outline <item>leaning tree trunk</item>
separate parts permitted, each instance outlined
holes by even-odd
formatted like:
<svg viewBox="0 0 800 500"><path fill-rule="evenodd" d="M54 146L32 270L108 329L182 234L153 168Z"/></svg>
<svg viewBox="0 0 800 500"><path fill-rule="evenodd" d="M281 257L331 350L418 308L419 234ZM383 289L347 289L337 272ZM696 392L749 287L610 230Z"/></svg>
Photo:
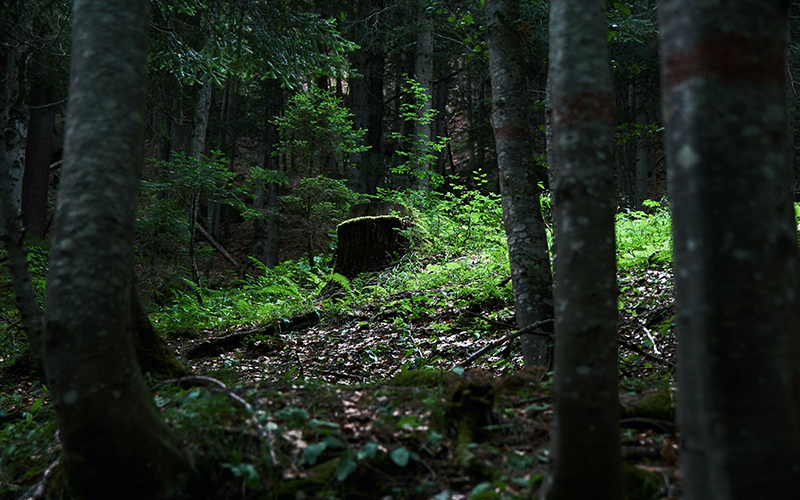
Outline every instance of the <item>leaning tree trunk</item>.
<svg viewBox="0 0 800 500"><path fill-rule="evenodd" d="M65 155L54 230L47 296L44 351L45 369L59 424L65 471L73 495L85 498L159 498L188 495L183 489L193 470L155 408L139 369L131 337L131 289L133 277L133 232L143 155L149 10L147 0L76 0L73 4L73 42Z"/></svg>
<svg viewBox="0 0 800 500"><path fill-rule="evenodd" d="M546 496L549 500L587 498L616 500L622 497L622 468L619 444L616 258L614 228L614 184L612 159L614 102L606 43L604 0L552 0L550 15L550 96L552 108L552 153L555 158L554 199L555 236L558 252L555 256L555 345L553 462Z"/></svg>
<svg viewBox="0 0 800 500"><path fill-rule="evenodd" d="M800 493L800 335L797 233L792 205L792 172L785 91L785 40L788 1L771 0L707 1L665 0L660 3L662 84L673 228L679 369L678 422L682 432L681 458L686 499L796 499Z"/></svg>
<svg viewBox="0 0 800 500"><path fill-rule="evenodd" d="M503 220L507 237L517 324L519 328L553 317L552 278L545 231L540 204L540 191L533 161L522 37L515 20L519 18L519 0L487 0L485 6L489 29L488 38L493 110L492 115L499 170ZM525 366L545 365L549 362L545 337L524 334L522 341Z"/></svg>

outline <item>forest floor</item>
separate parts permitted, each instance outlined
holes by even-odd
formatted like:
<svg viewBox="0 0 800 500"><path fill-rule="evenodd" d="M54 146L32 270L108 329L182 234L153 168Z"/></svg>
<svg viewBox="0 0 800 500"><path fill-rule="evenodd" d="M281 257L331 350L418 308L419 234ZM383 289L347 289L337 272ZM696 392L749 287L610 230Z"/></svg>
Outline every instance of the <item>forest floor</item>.
<svg viewBox="0 0 800 500"><path fill-rule="evenodd" d="M178 436L193 450L204 476L211 482L208 498L414 498L426 499L534 498L550 462L549 442L552 416L552 373L542 369L523 370L518 340L493 348L470 364L464 362L480 348L515 331L513 304L496 296L470 301L451 287L441 286L396 292L349 307L326 308L332 301L321 301L309 312L268 325L246 324L233 327L165 332L171 345L195 375L172 381L150 379L155 401ZM627 268L620 275L620 382L621 440L628 499L680 498L680 483L674 419L674 359L672 282L670 265L659 264ZM29 433L32 438L15 450L3 449L0 499L15 498L42 479L44 468L57 458L60 447L52 438L55 428L45 393L37 381L24 377L2 383L4 443ZM380 282L398 269L390 269L371 278ZM14 425L13 415L27 419ZM498 286L510 288L498 275Z"/></svg>

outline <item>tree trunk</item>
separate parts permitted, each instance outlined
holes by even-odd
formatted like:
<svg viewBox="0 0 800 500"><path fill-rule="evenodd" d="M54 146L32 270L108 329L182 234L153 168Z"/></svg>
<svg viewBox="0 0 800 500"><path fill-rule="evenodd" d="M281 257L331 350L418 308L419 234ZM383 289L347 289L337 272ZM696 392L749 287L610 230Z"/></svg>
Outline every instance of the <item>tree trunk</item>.
<svg viewBox="0 0 800 500"><path fill-rule="evenodd" d="M171 378L189 375L192 371L177 360L174 353L160 335L149 318L142 302L136 286L134 284L131 288L131 302L133 342L141 372Z"/></svg>
<svg viewBox="0 0 800 500"><path fill-rule="evenodd" d="M539 197L540 192L533 162L522 39L515 21L519 16L519 2L515 0L490 0L485 3L488 24L489 57L492 91L493 124L497 152L503 217L509 250L509 258L515 302L517 326L523 328L535 322L553 317L552 278L545 231ZM545 337L530 335L521 336L525 366L545 365L549 362Z"/></svg>
<svg viewBox="0 0 800 500"><path fill-rule="evenodd" d="M415 76L426 97L421 104L421 108L418 113L419 118L415 125L414 135L415 149L415 163L425 176L418 179L417 184L423 189L428 189L429 185L428 171L431 167L428 157L430 151L429 144L432 139L433 123L430 119L425 118L430 114L432 108L433 94L433 76L434 64L433 60L434 48L433 27L428 2L423 0L419 6L418 21L420 30L417 36L415 66Z"/></svg>
<svg viewBox="0 0 800 500"><path fill-rule="evenodd" d="M6 56L3 117L5 126L4 134L6 166L4 178L0 182L7 183L15 213L19 213L21 209L21 201L23 178L25 167L25 156L30 110L28 103L29 85L28 76L31 54L30 46L24 43L20 43L9 49Z"/></svg>
<svg viewBox="0 0 800 500"><path fill-rule="evenodd" d="M22 204L22 218L26 233L37 238L44 239L47 227L47 208L50 173L49 169L52 151L56 113L56 106L52 105L53 97L45 81L34 80L31 100L33 105L30 115L30 124L26 146L25 171L23 179Z"/></svg>
<svg viewBox="0 0 800 500"><path fill-rule="evenodd" d="M679 360L678 422L682 432L681 458L686 499L796 499L800 488L800 329L798 314L798 247L792 200L792 174L785 90L785 39L788 1L771 0L708 1L664 0L660 5L662 83L670 193L673 216L676 305Z"/></svg>
<svg viewBox="0 0 800 500"><path fill-rule="evenodd" d="M353 117L353 124L356 129L361 128L366 130L363 144L369 146L369 150L352 155L351 161L353 165L348 172L348 185L354 192L370 194L376 194L380 179L383 174L382 151L384 98L383 97L385 53L365 27L367 18L384 5L384 0L359 0L356 11L356 18L361 21L354 26L353 35L362 48L353 52L350 58L351 63L360 76L349 80L350 88L348 101ZM371 29L381 29L370 23Z"/></svg>
<svg viewBox="0 0 800 500"><path fill-rule="evenodd" d="M635 147L635 158L636 162L635 173L635 206L636 210L644 210L643 202L648 198L649 157L648 152L648 142L646 136L642 133L638 133L634 141ZM646 103L644 97L644 89L639 85L634 85L631 92L636 116L636 125L646 125L646 117L644 110ZM639 129L639 132L644 129Z"/></svg>
<svg viewBox="0 0 800 500"><path fill-rule="evenodd" d="M11 164L7 159L7 151L5 145L6 132L4 114L0 114L0 163L0 220L3 224L0 228L0 238L7 252L9 271L14 289L16 304L20 314L22 325L29 343L29 353L33 365L40 377L44 376L42 357L42 311L35 291L32 284L27 259L27 251L24 241L24 232L20 217L19 206L15 204L11 183L5 181L10 175L8 170L13 168Z"/></svg>
<svg viewBox="0 0 800 500"><path fill-rule="evenodd" d="M133 277L133 230L143 156L149 11L147 1L111 0L76 0L73 4L73 42L69 107L63 171L56 214L47 295L44 355L48 384L58 419L63 450L62 461L72 495L88 499L192 497L185 485L194 474L185 453L175 442L155 407L139 370L132 340L131 290Z"/></svg>
<svg viewBox="0 0 800 500"><path fill-rule="evenodd" d="M262 262L269 270L278 264L280 240L278 233L278 196L279 184L275 182L265 182L260 187L255 203L255 208L263 211L264 219L257 219L254 223L256 235L260 240L259 246L262 251ZM262 86L264 94L264 131L259 158L259 167L278 173L280 166L279 158L274 155L278 143L280 139L277 126L273 124L272 120L279 116L282 103L282 93L278 79L269 79L264 81Z"/></svg>
<svg viewBox="0 0 800 500"><path fill-rule="evenodd" d="M606 42L604 4L602 0L552 0L550 15L550 90L554 161L555 231L558 252L554 258L556 282L554 406L553 435L551 445L554 461L544 496L550 500L586 498L617 500L622 497L622 470L619 436L616 261L614 229L614 186L612 157L614 121L614 100Z"/></svg>

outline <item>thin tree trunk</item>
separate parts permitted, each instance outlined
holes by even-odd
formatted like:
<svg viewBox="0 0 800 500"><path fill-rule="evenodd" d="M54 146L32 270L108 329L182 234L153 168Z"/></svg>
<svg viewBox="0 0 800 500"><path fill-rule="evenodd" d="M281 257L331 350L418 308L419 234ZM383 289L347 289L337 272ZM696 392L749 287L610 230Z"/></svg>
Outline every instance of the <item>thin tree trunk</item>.
<svg viewBox="0 0 800 500"><path fill-rule="evenodd" d="M485 4L488 23L489 58L492 89L493 121L498 161L503 218L508 244L517 325L520 329L536 322L553 318L552 278L545 231L539 197L540 191L534 169L527 98L527 88L521 35L514 21L519 18L519 2L515 0L488 0ZM544 337L525 334L521 337L525 366L548 365L548 351Z"/></svg>
<svg viewBox="0 0 800 500"><path fill-rule="evenodd" d="M254 228L262 250L261 262L270 269L278 264L280 241L278 233L278 194L279 184L275 182L265 182L259 188L258 194L255 202L255 208L263 211L264 219L257 219L254 223ZM282 93L279 80L274 79L264 81L262 87L264 94L264 114L262 143L260 148L259 161L259 167L277 174L280 168L280 160L274 153L280 140L279 131L272 121L279 116L282 104Z"/></svg>
<svg viewBox="0 0 800 500"><path fill-rule="evenodd" d="M432 108L433 94L433 76L434 64L433 60L434 48L433 30L431 14L428 8L428 2L422 0L419 5L418 22L420 26L420 31L417 35L415 66L415 76L426 98L423 100L421 108L418 113L420 119L415 124L414 138L415 144L415 159L417 163L417 167L424 176L416 182L421 188L427 190L429 186L428 173L431 167L428 157L430 151L429 144L432 138L433 122L429 119L423 118L428 116Z"/></svg>
<svg viewBox="0 0 800 500"><path fill-rule="evenodd" d="M647 139L643 134L639 134L635 139L635 158L636 162L635 173L635 206L637 210L644 210L643 202L648 198L648 180L649 166L648 143ZM634 85L631 92L634 103L634 108L636 115L636 124L641 125L646 125L646 116L644 112L645 105L643 88L639 85Z"/></svg>
<svg viewBox="0 0 800 500"><path fill-rule="evenodd" d="M46 83L39 80L34 80L31 100L33 105L30 115L30 124L28 132L26 147L25 166L21 204L23 225L28 235L43 239L47 228L47 204L48 200L51 156L56 114L56 106L52 105L53 97L49 91Z"/></svg>
<svg viewBox="0 0 800 500"><path fill-rule="evenodd" d="M551 448L554 460L543 496L549 500L568 500L582 498L618 500L622 498L622 467L619 441L616 259L614 229L614 188L611 155L613 148L613 97L606 41L604 0L552 0L550 15L550 88L553 157L556 165L553 189L555 193L554 218L558 253L554 255L555 293L555 340L554 415Z"/></svg>
<svg viewBox="0 0 800 500"><path fill-rule="evenodd" d="M30 113L28 102L29 87L28 74L32 52L27 44L20 43L15 47L11 48L7 53L5 68L5 86L3 115L5 126L4 132L6 152L6 166L5 177L0 181L8 184L8 192L16 214L20 212L23 181L25 166L25 155Z"/></svg>
<svg viewBox="0 0 800 500"><path fill-rule="evenodd" d="M71 495L89 499L123 498L163 498L167 496L193 496L185 489L193 473L184 451L179 448L153 404L138 365L132 341L133 232L143 155L145 116L149 10L147 1L113 0L76 0L73 4L73 43L69 106L63 170L55 222L47 295L44 354L48 384L58 419L63 450L62 461Z"/></svg>
<svg viewBox="0 0 800 500"><path fill-rule="evenodd" d="M33 365L40 376L44 378L44 372L42 358L42 311L35 291L32 284L27 259L27 251L24 241L24 232L20 217L19 208L15 203L11 183L5 181L9 176L9 170L12 166L7 157L5 142L5 125L4 116L0 114L0 220L4 223L0 228L0 239L5 247L8 257L8 265L14 290L17 307L20 313L22 326L26 334L29 345L29 351Z"/></svg>
<svg viewBox="0 0 800 500"><path fill-rule="evenodd" d="M688 500L797 499L800 485L800 335L797 233L792 205L792 175L785 88L785 40L788 1L771 0L708 1L665 0L660 3L662 84L670 194L673 218L675 282L679 365L678 422L682 432L681 461L684 478L684 497Z"/></svg>

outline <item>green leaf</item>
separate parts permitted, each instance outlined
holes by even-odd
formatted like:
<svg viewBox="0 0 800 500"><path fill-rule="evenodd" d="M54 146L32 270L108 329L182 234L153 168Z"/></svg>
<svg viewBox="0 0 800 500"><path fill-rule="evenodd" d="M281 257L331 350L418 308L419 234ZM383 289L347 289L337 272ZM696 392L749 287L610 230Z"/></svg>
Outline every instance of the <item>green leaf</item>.
<svg viewBox="0 0 800 500"><path fill-rule="evenodd" d="M337 469L337 480L340 482L344 481L357 467L357 463L349 452L344 452L339 458Z"/></svg>
<svg viewBox="0 0 800 500"><path fill-rule="evenodd" d="M405 467L408 463L410 458L410 454L407 448L402 446L390 452L390 457L393 462L400 467Z"/></svg>
<svg viewBox="0 0 800 500"><path fill-rule="evenodd" d="M43 402L44 398L44 396L43 396L34 402L31 408L31 411L34 412L38 410L41 406Z"/></svg>
<svg viewBox="0 0 800 500"><path fill-rule="evenodd" d="M367 442L361 449L357 451L357 456L358 460L362 460L375 457L379 447L377 443L373 442Z"/></svg>
<svg viewBox="0 0 800 500"><path fill-rule="evenodd" d="M327 448L326 442L315 443L317 444L308 445L304 450L304 456L306 463L310 465L314 465L322 452Z"/></svg>

